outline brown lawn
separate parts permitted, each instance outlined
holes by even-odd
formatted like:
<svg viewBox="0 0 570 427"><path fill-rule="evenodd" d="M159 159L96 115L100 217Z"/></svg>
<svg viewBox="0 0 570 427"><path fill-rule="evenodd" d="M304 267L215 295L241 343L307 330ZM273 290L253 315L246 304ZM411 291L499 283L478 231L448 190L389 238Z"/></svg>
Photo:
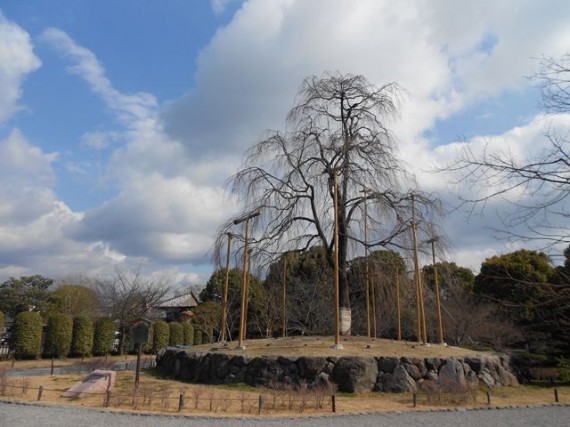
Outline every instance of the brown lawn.
<svg viewBox="0 0 570 427"><path fill-rule="evenodd" d="M215 386L191 384L173 380L156 378L149 372L142 372L139 386L134 394L134 372L118 372L116 384L110 395L109 408L140 412L156 411L173 413L216 416L242 416L246 414L266 416L296 416L332 413L332 403L330 392L321 391L313 392L303 389L277 391L264 389L256 389L245 385ZM462 356L482 353L459 348L436 345L424 346L412 343L354 337L342 338L343 350L333 349L334 339L329 337L313 338L292 337L284 339L250 340L244 341L246 350L235 350L236 343L218 343L192 347L196 351L213 351L233 354L262 355L354 356L441 357ZM336 413L359 413L379 411L401 411L459 407L488 407L486 389L461 395L417 395L417 407L412 406L412 394L387 394L383 393L335 394ZM107 403L107 395L103 393L83 396L79 398L64 398L60 395L85 375L65 375L34 377L9 377L4 374L11 368L12 361L0 361L0 399L38 401L40 385L42 387L41 402L96 407L104 407ZM491 405L499 407L518 405L541 405L554 403L554 388L521 386L491 389ZM51 360L35 361L15 361L15 368L50 366ZM561 403L570 403L570 387L559 387L557 391ZM76 359L54 360L56 366L78 363ZM135 356L108 358L107 363L118 360L133 360ZM95 364L92 358L83 362ZM179 413L182 394L183 406Z"/></svg>

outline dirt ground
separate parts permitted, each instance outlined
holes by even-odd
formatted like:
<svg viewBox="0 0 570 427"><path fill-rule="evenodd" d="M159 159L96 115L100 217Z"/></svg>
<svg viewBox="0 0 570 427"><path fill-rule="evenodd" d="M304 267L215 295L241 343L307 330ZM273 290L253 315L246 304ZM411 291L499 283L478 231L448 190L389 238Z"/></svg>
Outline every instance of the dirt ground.
<svg viewBox="0 0 570 427"><path fill-rule="evenodd" d="M401 411L435 409L459 407L487 407L489 398L493 407L524 405L541 405L555 403L555 392L560 403L570 403L570 387L548 387L526 386L497 388L489 391L482 389L461 394L417 394L415 407L413 394L391 394L374 392L354 394L336 393L333 403L331 390L321 390L311 391L305 388L287 389L278 391L250 387L245 385L217 386L193 384L155 377L151 371L142 372L138 387L134 387L134 372L118 372L116 384L110 393L87 394L77 398L62 398L63 392L82 379L85 375L59 375L34 377L8 376L7 372L12 368L12 361L0 361L0 399L11 400L38 401L45 403L108 408L140 412L157 411L162 412L214 416L242 416L246 414L260 416L299 416L331 413L335 409L337 413L358 413L382 411ZM235 350L236 343L218 343L192 347L196 351L212 351L236 354L258 355L323 356L340 356L357 355L411 357L448 357L482 353L459 348L436 345L424 346L412 343L354 337L342 338L343 350L333 349L334 339L329 337L315 338L294 338L244 341L245 350ZM16 361L13 366L17 369L51 366L52 360L35 361ZM115 356L106 360L108 365L115 361L134 360L135 356ZM79 363L77 359L54 360L54 366ZM100 359L86 359L81 363L94 365L105 361Z"/></svg>

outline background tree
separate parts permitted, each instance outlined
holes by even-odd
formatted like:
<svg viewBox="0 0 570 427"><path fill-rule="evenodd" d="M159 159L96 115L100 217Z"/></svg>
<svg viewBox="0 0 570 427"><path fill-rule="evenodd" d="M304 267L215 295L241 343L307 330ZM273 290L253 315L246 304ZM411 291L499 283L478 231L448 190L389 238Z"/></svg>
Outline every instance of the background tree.
<svg viewBox="0 0 570 427"><path fill-rule="evenodd" d="M289 250L304 250L320 244L326 251L326 259L331 269L335 263L333 239L333 219L334 181L338 182L338 222L339 236L338 255L340 267L340 306L346 314L350 313L349 285L346 277L351 242L361 242L358 236L364 200L370 201L371 246L387 245L406 234L409 225L410 211L409 191L412 185L395 152L395 144L386 123L396 110L398 87L391 83L377 88L361 76L333 74L320 77L313 76L304 80L299 91L297 103L287 116L287 133L275 132L253 146L246 155L244 167L231 178L232 192L241 197L244 215L254 209L263 208L263 214L254 222L258 229L255 244L258 256L269 254L274 260ZM218 253L223 250L226 234L233 224L230 220L220 231L216 245ZM418 203L430 204L428 198L417 195ZM341 325L341 330L349 331L349 324Z"/></svg>
<svg viewBox="0 0 570 427"><path fill-rule="evenodd" d="M13 333L10 342L10 348L16 359L37 359L40 355L42 334L43 322L41 316L38 312L30 311L25 311L15 315L13 327Z"/></svg>
<svg viewBox="0 0 570 427"><path fill-rule="evenodd" d="M131 273L117 271L114 276L95 280L93 286L96 292L104 314L116 320L118 324L120 334L119 351L121 355L125 352L130 324L134 321L144 316L152 307L157 305L164 300L166 296L170 291L170 287L163 282L144 277L139 272Z"/></svg>
<svg viewBox="0 0 570 427"><path fill-rule="evenodd" d="M87 316L91 318L97 317L100 313L101 309L99 303L98 296L95 290L83 285L68 283L59 284L51 293L51 297L57 310L64 314L74 317L81 316Z"/></svg>
<svg viewBox="0 0 570 427"><path fill-rule="evenodd" d="M568 351L568 325L570 286L564 273L565 266L556 268L553 267L548 256L542 252L526 250L521 250L489 258L482 264L480 273L476 276L474 289L476 293L494 302L502 315L507 317L524 332L524 338L534 351L543 352Z"/></svg>
<svg viewBox="0 0 570 427"><path fill-rule="evenodd" d="M0 284L0 310L12 318L22 311L34 310L45 314L53 305L50 296L49 288L53 285L53 280L39 275L32 276L23 276L18 279L12 278Z"/></svg>
<svg viewBox="0 0 570 427"><path fill-rule="evenodd" d="M51 312L47 318L43 348L43 356L47 358L59 358L67 356L69 352L72 340L73 322L69 316L58 312Z"/></svg>
<svg viewBox="0 0 570 427"><path fill-rule="evenodd" d="M398 252L389 250L372 251L368 257L368 267L370 283L371 336L374 336L374 316L376 320L376 337L397 338L397 291L396 280L399 280L401 307L401 324L403 337L411 338L415 333L415 288L408 276L408 268L405 261ZM358 257L350 261L349 279L351 286L351 299L353 303L355 330L362 335L367 335L366 282L366 265L367 257Z"/></svg>
<svg viewBox="0 0 570 427"><path fill-rule="evenodd" d="M315 246L307 250L300 252L290 252L269 267L268 273L264 285L269 296L268 302L278 314L273 315L279 320L276 327L281 329L282 321L282 286L284 257L287 257L286 282L287 316L288 334L314 335L332 334L333 330L333 271L326 259L326 250L321 246Z"/></svg>
<svg viewBox="0 0 570 427"><path fill-rule="evenodd" d="M205 287L199 295L202 304L192 310L194 327L210 327L219 332L221 311L221 302L225 278L225 269L219 269L212 274ZM265 305L264 294L260 279L254 275L249 275L249 288L248 327L248 332L258 335L265 333ZM230 269L228 285L228 311L227 322L231 338L238 336L241 305L242 269Z"/></svg>

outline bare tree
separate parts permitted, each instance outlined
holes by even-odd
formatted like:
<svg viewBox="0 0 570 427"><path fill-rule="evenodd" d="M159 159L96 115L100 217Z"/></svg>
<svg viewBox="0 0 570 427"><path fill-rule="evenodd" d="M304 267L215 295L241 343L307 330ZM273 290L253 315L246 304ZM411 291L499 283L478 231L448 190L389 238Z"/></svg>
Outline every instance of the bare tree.
<svg viewBox="0 0 570 427"><path fill-rule="evenodd" d="M327 261L331 267L335 265L335 252L333 235L335 190L333 183L337 182L339 244L338 242L340 302L341 309L346 313L347 324L341 325L341 330L350 330L350 306L347 276L347 260L356 243L361 249L363 244L359 226L362 220L364 202L369 200L368 221L370 232L368 243L369 247L398 245L398 239L408 236L410 213L410 192L414 192L417 205L431 205L430 199L413 188L413 181L397 157L394 140L386 122L396 111L399 89L396 84L391 83L378 87L371 84L362 76L328 74L322 77L308 77L301 85L296 105L287 115L287 129L285 133L275 132L257 143L247 152L243 168L230 179L232 192L240 197L244 214L255 209L263 209L262 215L255 220L256 231L254 244L258 257L263 256L273 259L290 250L304 250L319 244L325 248ZM220 229L216 245L218 254L222 249L224 237L233 224L231 220Z"/></svg>
<svg viewBox="0 0 570 427"><path fill-rule="evenodd" d="M570 208L568 204L570 193L570 145L569 134L547 129L545 133L546 148L536 155L525 159L519 159L510 152L500 152L487 148L479 155L466 146L455 163L444 170L458 173L460 182L472 184L487 189L482 197L463 198L465 202L476 204L484 204L493 198L502 197L515 208L510 213L502 215L506 225L501 232L518 240L532 240L542 242L545 248L560 243L570 243L570 237L566 222L570 216ZM543 103L547 111L553 113L570 113L570 54L559 59L546 58L542 61L540 71L534 76L543 86ZM522 231L514 231L514 227L522 226Z"/></svg>
<svg viewBox="0 0 570 427"><path fill-rule="evenodd" d="M170 292L170 286L164 282L143 276L139 271L132 273L117 270L114 275L110 277L94 279L92 285L97 294L104 313L118 322L120 334L119 350L122 355L125 350L127 336L131 322L146 315L149 310L164 300L166 295Z"/></svg>

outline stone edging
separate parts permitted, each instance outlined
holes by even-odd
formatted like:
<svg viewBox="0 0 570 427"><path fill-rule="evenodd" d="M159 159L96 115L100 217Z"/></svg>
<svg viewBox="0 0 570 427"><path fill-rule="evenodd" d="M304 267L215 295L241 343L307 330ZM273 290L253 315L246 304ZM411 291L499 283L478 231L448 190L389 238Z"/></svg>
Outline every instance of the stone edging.
<svg viewBox="0 0 570 427"><path fill-rule="evenodd" d="M442 391L459 392L483 386L489 387L518 385L518 381L512 371L510 357L504 354L476 355L459 358L452 357L448 358L366 357L301 357L272 356L250 357L246 355L235 355L219 353L195 352L174 348L168 348L160 351L157 356L157 371L159 375L203 384L221 384L244 383L254 386L277 388L305 383L311 387L337 385L339 391L348 392L378 391L383 392L414 392L418 391L433 392Z"/></svg>

